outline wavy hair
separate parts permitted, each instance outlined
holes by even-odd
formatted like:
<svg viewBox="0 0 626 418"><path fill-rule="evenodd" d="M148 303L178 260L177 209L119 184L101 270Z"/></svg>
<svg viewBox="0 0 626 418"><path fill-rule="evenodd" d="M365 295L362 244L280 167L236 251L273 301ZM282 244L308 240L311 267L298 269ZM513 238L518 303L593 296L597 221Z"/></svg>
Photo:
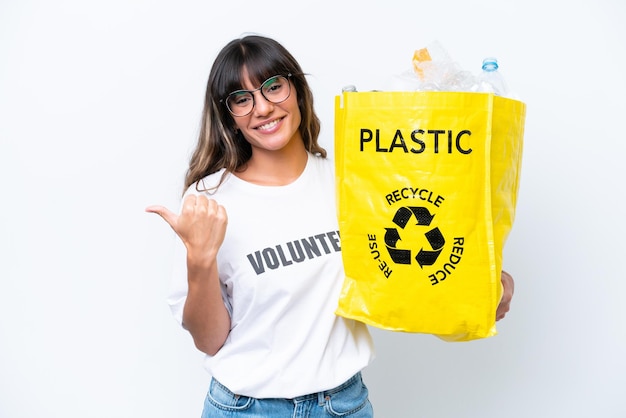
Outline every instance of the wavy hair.
<svg viewBox="0 0 626 418"><path fill-rule="evenodd" d="M247 70L251 82L258 84L275 75L291 75L290 80L296 90L301 118L299 129L307 151L326 157L326 150L317 143L320 130L320 121L314 110L312 92L298 62L282 45L273 39L256 35L251 35L229 42L218 54L211 69L206 90L204 107L198 141L190 160L184 183L185 190L195 183L197 190L207 190L199 188L199 181L225 167L225 173L242 171L252 155L252 148L240 132L235 129L235 122L222 100L231 92L243 88L242 78L243 68ZM223 182L223 176L216 188Z"/></svg>

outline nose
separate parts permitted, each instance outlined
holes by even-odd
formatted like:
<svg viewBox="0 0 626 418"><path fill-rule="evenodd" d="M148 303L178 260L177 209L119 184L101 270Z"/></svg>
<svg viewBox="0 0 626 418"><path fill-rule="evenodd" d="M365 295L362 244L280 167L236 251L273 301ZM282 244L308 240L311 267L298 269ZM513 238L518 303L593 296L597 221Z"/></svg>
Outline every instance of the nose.
<svg viewBox="0 0 626 418"><path fill-rule="evenodd" d="M266 115L272 111L274 107L274 104L266 99L263 95L260 90L254 92L254 107L253 111L259 115Z"/></svg>

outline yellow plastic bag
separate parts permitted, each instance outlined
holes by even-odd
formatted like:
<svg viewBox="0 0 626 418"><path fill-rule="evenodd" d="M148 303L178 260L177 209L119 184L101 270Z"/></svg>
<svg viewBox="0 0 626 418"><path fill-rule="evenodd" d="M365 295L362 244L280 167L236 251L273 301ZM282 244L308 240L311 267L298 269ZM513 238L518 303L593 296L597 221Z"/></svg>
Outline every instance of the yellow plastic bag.
<svg viewBox="0 0 626 418"><path fill-rule="evenodd" d="M495 335L495 313L502 291L500 279L503 246L514 220L522 152L525 111L525 103L484 93L429 92L343 92L335 101L335 153L337 180L339 225L346 276L336 314L388 330L434 334L447 341L466 341Z"/></svg>

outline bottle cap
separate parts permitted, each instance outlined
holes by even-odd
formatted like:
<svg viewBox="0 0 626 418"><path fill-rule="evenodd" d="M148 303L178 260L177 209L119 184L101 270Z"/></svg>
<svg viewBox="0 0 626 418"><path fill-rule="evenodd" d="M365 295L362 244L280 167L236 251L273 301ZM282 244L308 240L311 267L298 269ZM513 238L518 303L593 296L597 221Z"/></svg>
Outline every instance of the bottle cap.
<svg viewBox="0 0 626 418"><path fill-rule="evenodd" d="M498 69L499 68L498 64L497 59L492 57L488 57L483 60L482 69L486 71L494 71Z"/></svg>

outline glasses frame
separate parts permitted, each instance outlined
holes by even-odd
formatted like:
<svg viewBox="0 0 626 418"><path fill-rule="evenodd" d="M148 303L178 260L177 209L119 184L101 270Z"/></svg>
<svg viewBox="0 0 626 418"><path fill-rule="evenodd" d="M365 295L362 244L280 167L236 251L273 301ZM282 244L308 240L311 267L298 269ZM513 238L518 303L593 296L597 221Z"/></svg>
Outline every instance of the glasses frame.
<svg viewBox="0 0 626 418"><path fill-rule="evenodd" d="M276 105L285 101L290 97L291 93L291 82L290 80L293 75L291 72L286 75L278 74L270 77L261 84L259 88L251 90L242 89L234 91L228 94L225 98L220 100L221 103L223 103L231 115L235 117L244 117L249 115L254 110L256 103L254 92L259 91L265 100ZM282 77L287 80L288 92L287 96L283 100L277 101L273 101L266 97L263 91L264 85L271 80L278 77ZM247 113L243 114L235 114L228 104L228 99L233 95L238 94L242 94L245 93L249 93L252 98L252 105L250 109Z"/></svg>

